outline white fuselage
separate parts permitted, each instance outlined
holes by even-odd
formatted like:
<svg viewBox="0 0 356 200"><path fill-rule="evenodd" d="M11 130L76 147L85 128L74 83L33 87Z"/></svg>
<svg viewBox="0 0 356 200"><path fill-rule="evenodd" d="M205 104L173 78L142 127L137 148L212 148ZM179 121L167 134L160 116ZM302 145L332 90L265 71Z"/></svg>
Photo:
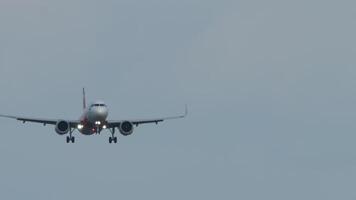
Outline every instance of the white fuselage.
<svg viewBox="0 0 356 200"><path fill-rule="evenodd" d="M95 133L99 133L101 130L106 128L107 119L108 115L108 109L105 103L101 102L92 103L89 107L85 108L83 113L80 119L81 125L83 127L79 128L79 130L82 134L87 135L91 135Z"/></svg>

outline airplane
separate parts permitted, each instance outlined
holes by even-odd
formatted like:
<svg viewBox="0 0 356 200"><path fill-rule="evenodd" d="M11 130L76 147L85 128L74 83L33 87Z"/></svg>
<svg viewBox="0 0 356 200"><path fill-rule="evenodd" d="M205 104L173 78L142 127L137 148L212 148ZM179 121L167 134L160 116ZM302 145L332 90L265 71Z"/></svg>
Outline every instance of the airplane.
<svg viewBox="0 0 356 200"><path fill-rule="evenodd" d="M138 120L108 120L109 110L106 104L101 101L97 101L91 104L87 108L86 103L85 87L83 90L83 112L79 120L48 119L40 118L30 118L17 116L5 115L0 115L0 117L15 119L24 123L28 122L39 123L45 125L54 125L56 133L60 135L64 135L69 134L66 138L66 143L75 143L75 138L72 133L77 130L84 135L89 135L100 134L103 130L107 130L111 133L111 137L109 137L109 143L117 143L117 138L115 135L116 128L124 136L128 136L132 134L134 130L134 126L138 126L142 124L146 124L153 123L157 124L166 120L177 119L186 117L188 113L187 104L185 107L185 111L184 115L175 116L162 118L144 119Z"/></svg>

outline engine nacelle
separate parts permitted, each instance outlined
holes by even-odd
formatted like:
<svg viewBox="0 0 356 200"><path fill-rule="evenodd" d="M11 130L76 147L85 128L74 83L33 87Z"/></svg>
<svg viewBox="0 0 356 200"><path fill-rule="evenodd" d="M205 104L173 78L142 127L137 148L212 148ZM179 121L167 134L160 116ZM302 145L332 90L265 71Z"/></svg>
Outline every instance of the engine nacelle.
<svg viewBox="0 0 356 200"><path fill-rule="evenodd" d="M55 127L55 131L60 135L63 135L68 133L70 130L70 126L69 122L63 120L59 120L59 122L58 120Z"/></svg>
<svg viewBox="0 0 356 200"><path fill-rule="evenodd" d="M122 121L124 122L120 123L119 130L122 135L127 136L132 134L134 129L134 127L132 123L128 121Z"/></svg>

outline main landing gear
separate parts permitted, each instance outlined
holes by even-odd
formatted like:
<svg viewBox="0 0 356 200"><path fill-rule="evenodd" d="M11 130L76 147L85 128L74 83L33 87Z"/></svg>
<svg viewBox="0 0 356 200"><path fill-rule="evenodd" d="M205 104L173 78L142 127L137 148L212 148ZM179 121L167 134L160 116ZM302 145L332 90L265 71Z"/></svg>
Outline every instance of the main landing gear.
<svg viewBox="0 0 356 200"><path fill-rule="evenodd" d="M71 136L67 136L66 141L68 143L75 143L75 137L73 136L69 137Z"/></svg>
<svg viewBox="0 0 356 200"><path fill-rule="evenodd" d="M69 143L75 143L75 138L76 137L72 136L72 134L75 129L71 129L69 133L69 136L66 137L66 142Z"/></svg>
<svg viewBox="0 0 356 200"><path fill-rule="evenodd" d="M109 143L114 143L112 142L117 143L117 137L109 137Z"/></svg>
<svg viewBox="0 0 356 200"><path fill-rule="evenodd" d="M117 143L118 140L117 137L114 136L115 132L115 128L110 128L112 129L109 129L112 135L113 136L109 137L109 141L110 145L112 143Z"/></svg>

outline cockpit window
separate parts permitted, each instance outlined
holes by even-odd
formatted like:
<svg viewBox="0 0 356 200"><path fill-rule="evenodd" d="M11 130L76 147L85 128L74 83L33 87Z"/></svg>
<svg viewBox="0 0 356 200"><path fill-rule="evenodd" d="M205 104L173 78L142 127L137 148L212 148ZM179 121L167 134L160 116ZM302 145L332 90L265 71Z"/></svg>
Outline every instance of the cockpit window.
<svg viewBox="0 0 356 200"><path fill-rule="evenodd" d="M105 107L107 105L103 104L94 104L90 107Z"/></svg>

